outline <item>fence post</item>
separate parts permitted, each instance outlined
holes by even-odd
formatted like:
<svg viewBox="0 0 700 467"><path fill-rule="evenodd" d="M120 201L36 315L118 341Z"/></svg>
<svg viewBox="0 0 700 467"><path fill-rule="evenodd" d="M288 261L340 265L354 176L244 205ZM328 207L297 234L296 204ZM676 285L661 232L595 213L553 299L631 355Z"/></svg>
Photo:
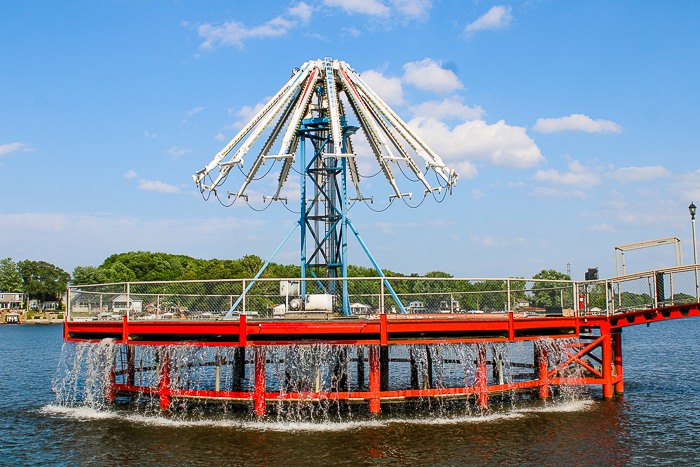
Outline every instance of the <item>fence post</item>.
<svg viewBox="0 0 700 467"><path fill-rule="evenodd" d="M384 300L385 299L384 294L384 290L385 286L384 281L381 277L380 279L380 314L384 314L385 313L385 309Z"/></svg>
<svg viewBox="0 0 700 467"><path fill-rule="evenodd" d="M67 286L66 301L66 310L65 315L67 320L70 321L70 286Z"/></svg>
<svg viewBox="0 0 700 467"><path fill-rule="evenodd" d="M130 311L131 306L130 293L130 284L131 283L127 282L126 287L127 298L126 303L126 311L127 321L129 321Z"/></svg>
<svg viewBox="0 0 700 467"><path fill-rule="evenodd" d="M579 296L578 282L573 282L572 284L573 302L572 306L573 306L575 314L576 317L580 317Z"/></svg>
<svg viewBox="0 0 700 467"><path fill-rule="evenodd" d="M506 310L509 314L511 311L511 285L509 277L506 281L507 283L507 305Z"/></svg>
<svg viewBox="0 0 700 467"><path fill-rule="evenodd" d="M242 281L242 314L246 314L246 282L244 278Z"/></svg>
<svg viewBox="0 0 700 467"><path fill-rule="evenodd" d="M610 317L610 297L609 282L606 278L605 283L605 288L606 308L606 317Z"/></svg>

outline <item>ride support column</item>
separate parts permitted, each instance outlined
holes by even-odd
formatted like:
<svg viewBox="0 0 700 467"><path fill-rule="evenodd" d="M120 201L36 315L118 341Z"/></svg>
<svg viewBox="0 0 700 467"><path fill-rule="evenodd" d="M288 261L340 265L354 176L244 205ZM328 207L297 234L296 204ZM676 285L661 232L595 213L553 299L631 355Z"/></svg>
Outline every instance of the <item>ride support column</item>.
<svg viewBox="0 0 700 467"><path fill-rule="evenodd" d="M369 370L370 368L369 381L370 401L369 403L370 413L380 413L381 409L380 402L380 369L379 346L375 345L369 345Z"/></svg>
<svg viewBox="0 0 700 467"><path fill-rule="evenodd" d="M487 371L486 348L480 344L477 356L476 390L477 398L477 402L480 407L488 407L487 381L488 375Z"/></svg>
<svg viewBox="0 0 700 467"><path fill-rule="evenodd" d="M264 415L266 412L265 398L266 382L265 372L266 368L266 350L261 347L255 347L255 377L254 400L254 410L256 415Z"/></svg>
<svg viewBox="0 0 700 467"><path fill-rule="evenodd" d="M613 344L614 356L613 360L615 369L615 374L619 381L615 383L614 388L614 392L618 394L623 394L624 392L623 366L622 359L622 339L621 328L619 331L612 334Z"/></svg>
<svg viewBox="0 0 700 467"><path fill-rule="evenodd" d="M159 367L159 405L161 410L168 410L170 403L170 358L168 350L163 350L160 352Z"/></svg>
<svg viewBox="0 0 700 467"><path fill-rule="evenodd" d="M610 324L605 325L601 325L600 329L601 335L604 336L601 343L602 357L603 383L603 397L610 400L613 396L612 368L613 364L612 359L612 340L610 332Z"/></svg>

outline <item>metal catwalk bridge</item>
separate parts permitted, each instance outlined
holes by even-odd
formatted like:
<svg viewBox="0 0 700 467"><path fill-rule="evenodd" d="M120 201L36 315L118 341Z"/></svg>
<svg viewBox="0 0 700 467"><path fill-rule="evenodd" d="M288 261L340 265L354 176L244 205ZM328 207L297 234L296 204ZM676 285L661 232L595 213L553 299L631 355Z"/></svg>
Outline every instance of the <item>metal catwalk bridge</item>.
<svg viewBox="0 0 700 467"><path fill-rule="evenodd" d="M699 265L690 265L590 281L568 281L517 279L445 279L408 277L380 278L257 279L252 286L248 280L121 283L70 287L63 333L66 341L111 343L120 347L109 367L108 400L126 394L148 394L159 399L160 408L169 408L172 399L216 400L253 403L257 414L265 413L266 406L281 401L321 401L369 402L370 412L379 412L381 403L430 397L472 399L484 407L490 395L532 390L547 398L551 388L565 384L602 386L604 398L623 392L622 331L624 327L700 315L698 287ZM297 359L304 348L320 349L331 357L316 366L317 381L286 390L281 377L274 379L270 367ZM212 370L209 388L205 383L194 389L176 384L170 377L179 349L192 347L205 350L198 366ZM513 342L526 342L533 347L530 361L510 364L509 377L504 379L503 348ZM464 366L463 382L447 385L433 382L434 368L452 364ZM352 316L343 315L343 301L325 292L348 290ZM405 385L390 383L389 374L406 373ZM460 345L461 357L445 358L445 354ZM323 365L330 381L325 385L318 376ZM149 349L150 361L138 356L138 349ZM306 296L300 296L299 281L306 281ZM229 313L233 303L239 302L234 314ZM399 313L399 300L408 314ZM386 292L390 282L396 294ZM345 287L330 287L333 281Z"/></svg>

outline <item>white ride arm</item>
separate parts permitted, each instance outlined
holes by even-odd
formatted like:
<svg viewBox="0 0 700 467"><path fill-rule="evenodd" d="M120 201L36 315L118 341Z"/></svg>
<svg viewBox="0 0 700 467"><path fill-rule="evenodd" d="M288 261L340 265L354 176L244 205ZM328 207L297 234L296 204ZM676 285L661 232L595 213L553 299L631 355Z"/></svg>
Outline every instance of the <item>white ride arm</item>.
<svg viewBox="0 0 700 467"><path fill-rule="evenodd" d="M289 90L302 74L302 70L308 68L308 62L304 64L301 70L294 74L286 84L280 90L253 118L213 159L205 168L197 172L193 177L197 186L200 186L204 177L210 173L230 152L257 124L278 102L283 95Z"/></svg>
<svg viewBox="0 0 700 467"><path fill-rule="evenodd" d="M412 131L408 127L403 120L390 109L383 100L366 85L358 74L350 69L349 74L352 80L365 95L377 108L411 146L426 162L432 168L450 185L456 183L458 175L446 166L440 157L436 154Z"/></svg>
<svg viewBox="0 0 700 467"><path fill-rule="evenodd" d="M298 101L290 122L284 135L278 157L283 157L289 154L291 142L299 126L300 121L306 112L309 102L313 94L313 88L319 76L319 69L317 65L314 65L313 70L310 77L309 77Z"/></svg>
<svg viewBox="0 0 700 467"><path fill-rule="evenodd" d="M380 129L377 125L369 110L365 107L365 103L342 68L339 71L341 81L344 86L350 103L357 116L360 123L381 168L390 184L394 190L395 196L399 198L409 194L401 194L393 176L385 158L394 158L386 141Z"/></svg>

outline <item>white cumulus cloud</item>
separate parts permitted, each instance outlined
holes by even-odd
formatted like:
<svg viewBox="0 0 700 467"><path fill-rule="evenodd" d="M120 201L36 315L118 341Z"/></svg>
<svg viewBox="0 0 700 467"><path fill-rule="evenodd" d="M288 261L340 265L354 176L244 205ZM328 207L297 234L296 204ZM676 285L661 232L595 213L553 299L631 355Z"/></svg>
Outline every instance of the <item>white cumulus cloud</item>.
<svg viewBox="0 0 700 467"><path fill-rule="evenodd" d="M432 6L432 2L429 0L391 0L391 3L394 8L402 14L409 17L421 20L426 19L429 11Z"/></svg>
<svg viewBox="0 0 700 467"><path fill-rule="evenodd" d="M391 9L377 0L324 0L325 5L333 7L339 7L347 12L351 14L358 13L374 16L389 16Z"/></svg>
<svg viewBox="0 0 700 467"><path fill-rule="evenodd" d="M173 159L177 159L178 157L191 152L192 151L183 147L173 146L173 147L165 151L169 154L174 157L173 158Z"/></svg>
<svg viewBox="0 0 700 467"><path fill-rule="evenodd" d="M35 151L35 148L31 148L29 144L18 142L14 142L12 143L0 145L0 157L5 155L20 151L25 152Z"/></svg>
<svg viewBox="0 0 700 467"><path fill-rule="evenodd" d="M569 172L565 172L561 173L557 170L553 169L547 170L539 170L534 174L533 179L541 181L547 181L560 186L569 186L584 189L589 189L602 182L601 171L599 168L584 166L577 160L573 160L568 163Z"/></svg>
<svg viewBox="0 0 700 467"><path fill-rule="evenodd" d="M536 166L545 160L536 144L526 133L525 128L508 125L502 120L490 125L482 120L468 121L458 125L451 129L447 124L435 119L423 119L415 118L408 123L431 148L442 157L449 161L480 161L491 165L514 168L523 168Z"/></svg>
<svg viewBox="0 0 700 467"><path fill-rule="evenodd" d="M187 116L191 116L200 112L205 108L202 106L199 107L193 108L193 109L187 112L186 113Z"/></svg>
<svg viewBox="0 0 700 467"><path fill-rule="evenodd" d="M662 166L657 166L635 167L633 166L620 168L612 172L607 173L605 176L611 178L624 185L628 183L653 180L657 178L668 177L672 175L669 170Z"/></svg>
<svg viewBox="0 0 700 467"><path fill-rule="evenodd" d="M137 173L135 171L131 170L130 170L124 174L124 178L128 179L132 179L137 177Z"/></svg>
<svg viewBox="0 0 700 467"><path fill-rule="evenodd" d="M361 73L362 80L385 101L388 105L400 105L404 104L403 91L401 80L396 77L386 77L380 72L373 70L369 70Z"/></svg>
<svg viewBox="0 0 700 467"><path fill-rule="evenodd" d="M587 195L583 191L577 190L563 190L558 188L546 187L536 187L531 193L531 194L540 198L558 199L567 198L572 198L587 199Z"/></svg>
<svg viewBox="0 0 700 467"><path fill-rule="evenodd" d="M485 14L470 24L466 26L465 33L471 33L475 31L490 29L500 29L508 27L513 18L511 13L512 9L510 6L499 5L493 7Z"/></svg>
<svg viewBox="0 0 700 467"><path fill-rule="evenodd" d="M439 101L430 101L424 102L416 106L409 107L409 109L416 117L442 119L445 118L459 118L463 120L474 120L479 119L486 113L480 106L470 107L462 103L463 99L457 96L452 96Z"/></svg>
<svg viewBox="0 0 700 467"><path fill-rule="evenodd" d="M590 133L599 133L597 132L607 133L611 132L616 133L620 133L624 130L622 126L614 122L608 120L598 119L594 120L586 115L580 114L572 114L571 116L556 118L542 118L538 119L533 130L544 133L549 133L567 131L584 131Z"/></svg>
<svg viewBox="0 0 700 467"><path fill-rule="evenodd" d="M204 40L199 47L203 49L213 49L217 46L234 46L242 48L244 40L256 38L278 37L286 34L291 29L300 25L307 24L312 15L313 8L304 2L300 3L288 9L284 15L278 16L261 25L253 27L246 27L243 23L235 21L226 22L221 25L210 23L201 24L198 28L198 33Z"/></svg>
<svg viewBox="0 0 700 467"><path fill-rule="evenodd" d="M158 181L151 181L143 179L138 179L139 184L138 188L143 190L159 192L159 193L178 194L181 192L180 188L172 185L166 184L162 182Z"/></svg>
<svg viewBox="0 0 700 467"><path fill-rule="evenodd" d="M426 58L420 61L406 63L403 67L404 71L403 81L413 85L422 90L430 91L439 94L446 94L464 88L463 84L452 70L442 68L441 62Z"/></svg>

